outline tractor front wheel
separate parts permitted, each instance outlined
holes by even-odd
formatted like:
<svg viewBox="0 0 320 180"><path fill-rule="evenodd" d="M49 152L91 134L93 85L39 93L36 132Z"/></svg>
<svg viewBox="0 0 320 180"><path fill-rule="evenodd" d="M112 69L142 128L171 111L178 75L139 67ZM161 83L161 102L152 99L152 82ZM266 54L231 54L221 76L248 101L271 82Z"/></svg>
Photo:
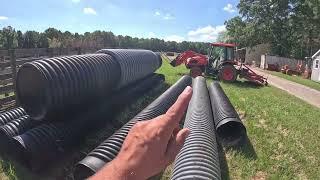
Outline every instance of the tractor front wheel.
<svg viewBox="0 0 320 180"><path fill-rule="evenodd" d="M227 64L225 65L224 65L220 68L219 73L219 79L225 82L229 82L231 83L236 81L237 77L237 72L236 68L233 65Z"/></svg>

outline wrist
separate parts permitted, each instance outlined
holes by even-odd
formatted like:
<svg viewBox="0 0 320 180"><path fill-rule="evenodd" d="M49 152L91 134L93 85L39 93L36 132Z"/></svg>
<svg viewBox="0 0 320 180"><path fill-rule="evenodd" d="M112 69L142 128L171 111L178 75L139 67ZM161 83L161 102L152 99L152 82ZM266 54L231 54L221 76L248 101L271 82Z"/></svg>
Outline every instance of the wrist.
<svg viewBox="0 0 320 180"><path fill-rule="evenodd" d="M112 162L113 169L115 170L118 176L122 180L142 180L145 178L142 178L140 173L137 172L137 168L135 167L135 163L130 161L130 160L123 159L121 156L117 156Z"/></svg>
<svg viewBox="0 0 320 180"><path fill-rule="evenodd" d="M88 179L93 180L116 180L130 180L134 178L131 178L131 177L133 174L129 167L127 167L125 163L117 158L107 164L94 175ZM139 180L136 178L135 177L134 180L136 179Z"/></svg>

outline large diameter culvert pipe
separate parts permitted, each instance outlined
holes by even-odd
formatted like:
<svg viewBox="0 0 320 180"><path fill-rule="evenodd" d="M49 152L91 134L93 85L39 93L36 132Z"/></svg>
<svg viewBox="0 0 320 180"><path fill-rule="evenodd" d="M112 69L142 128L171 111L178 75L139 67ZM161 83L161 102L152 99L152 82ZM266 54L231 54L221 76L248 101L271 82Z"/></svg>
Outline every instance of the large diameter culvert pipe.
<svg viewBox="0 0 320 180"><path fill-rule="evenodd" d="M128 104L148 90L164 81L163 75L155 74L138 82L138 83L125 88L125 89L114 95L110 98L106 99L105 103L89 106L94 106L87 112L78 114L70 120L57 122L47 123L38 126L30 130L19 136L15 136L11 148L14 152L13 157L24 164L28 167L34 170L38 170L47 166L46 163L58 158L66 151L67 151L79 142L83 140L86 135L93 130L98 129L100 126L105 124L106 118L110 113L114 113L112 110Z"/></svg>
<svg viewBox="0 0 320 180"><path fill-rule="evenodd" d="M93 101L98 100L108 94L118 83L120 75L120 67L118 62L111 56L107 54L89 54L85 55L81 55L51 58L25 63L19 70L17 74L16 87L17 85L17 96L21 105L32 118L36 120L40 120L53 115L63 114L71 107L77 107L83 104L89 103Z"/></svg>
<svg viewBox="0 0 320 180"><path fill-rule="evenodd" d="M125 86L151 74L157 70L161 65L162 64L162 60L160 55L149 50L129 49L103 49L96 52L98 53L102 53L110 55L120 64L121 74L120 78L119 83L116 88L120 88Z"/></svg>
<svg viewBox="0 0 320 180"><path fill-rule="evenodd" d="M214 119L216 129L218 138L222 143L227 146L233 146L238 144L245 140L246 136L246 129L241 120L240 119L238 114L218 82L214 81L209 87L209 91Z"/></svg>
<svg viewBox="0 0 320 180"><path fill-rule="evenodd" d="M84 179L90 177L103 167L107 163L113 160L117 155L120 150L125 139L127 135L130 130L136 123L140 121L149 120L154 118L165 113L174 103L178 97L183 91L186 87L191 85L192 79L190 76L184 76L148 106L127 123L110 137L102 143L92 151L81 161L77 164L75 169L74 174L75 179Z"/></svg>
<svg viewBox="0 0 320 180"><path fill-rule="evenodd" d="M205 78L201 77L196 77L193 82L193 95L188 108L184 124L184 128L187 128L191 131L185 142L183 147L177 156L174 165L173 172L171 178L173 180L198 179L221 179L221 171L219 162L218 145L215 134L215 130L213 120L210 104L210 100L207 87Z"/></svg>
<svg viewBox="0 0 320 180"><path fill-rule="evenodd" d="M19 108L15 108L0 114L0 126L2 126L6 124L11 121L23 116L27 114L26 113L25 110L21 107L17 107Z"/></svg>

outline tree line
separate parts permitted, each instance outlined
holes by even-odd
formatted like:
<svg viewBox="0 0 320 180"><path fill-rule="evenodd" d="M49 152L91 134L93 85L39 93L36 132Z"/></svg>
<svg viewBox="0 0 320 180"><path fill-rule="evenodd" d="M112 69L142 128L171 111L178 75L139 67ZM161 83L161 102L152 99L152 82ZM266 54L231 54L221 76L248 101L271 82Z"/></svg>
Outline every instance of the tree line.
<svg viewBox="0 0 320 180"><path fill-rule="evenodd" d="M267 43L271 45L271 54L289 57L303 58L307 56L312 56L320 47L320 0L241 0L237 7L240 15L233 18L225 22L227 32L225 35L225 41L234 42L243 47L251 47L258 44Z"/></svg>
<svg viewBox="0 0 320 180"><path fill-rule="evenodd" d="M22 32L19 30L16 31L13 27L9 26L3 28L0 32L0 49L23 48L90 48L94 49L111 48L126 48L147 49L155 51L165 51L182 52L188 50L193 50L205 54L207 53L208 44L200 42L185 42L178 43L174 41L166 41L156 38L139 38L119 35L115 35L111 32L101 31L87 32L83 34L76 33L72 33L68 31L63 32L57 29L53 28L47 28L44 32L30 31Z"/></svg>

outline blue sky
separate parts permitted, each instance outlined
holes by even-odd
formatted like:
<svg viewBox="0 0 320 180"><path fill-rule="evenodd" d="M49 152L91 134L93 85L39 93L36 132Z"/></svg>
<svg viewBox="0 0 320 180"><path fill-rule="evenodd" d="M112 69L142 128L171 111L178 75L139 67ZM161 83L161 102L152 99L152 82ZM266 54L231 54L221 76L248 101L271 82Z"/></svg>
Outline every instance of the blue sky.
<svg viewBox="0 0 320 180"><path fill-rule="evenodd" d="M167 40L171 40L180 41L184 40L193 41L205 41L207 42L214 41L218 33L225 29L224 24L225 20L229 19L237 15L239 11L235 8L239 0L1 0L0 7L0 28L10 25L22 31L31 30L42 31L50 27L54 27L60 30L83 33L89 31L100 30L111 31L118 35L129 35L135 37L142 37L146 38L155 37Z"/></svg>

